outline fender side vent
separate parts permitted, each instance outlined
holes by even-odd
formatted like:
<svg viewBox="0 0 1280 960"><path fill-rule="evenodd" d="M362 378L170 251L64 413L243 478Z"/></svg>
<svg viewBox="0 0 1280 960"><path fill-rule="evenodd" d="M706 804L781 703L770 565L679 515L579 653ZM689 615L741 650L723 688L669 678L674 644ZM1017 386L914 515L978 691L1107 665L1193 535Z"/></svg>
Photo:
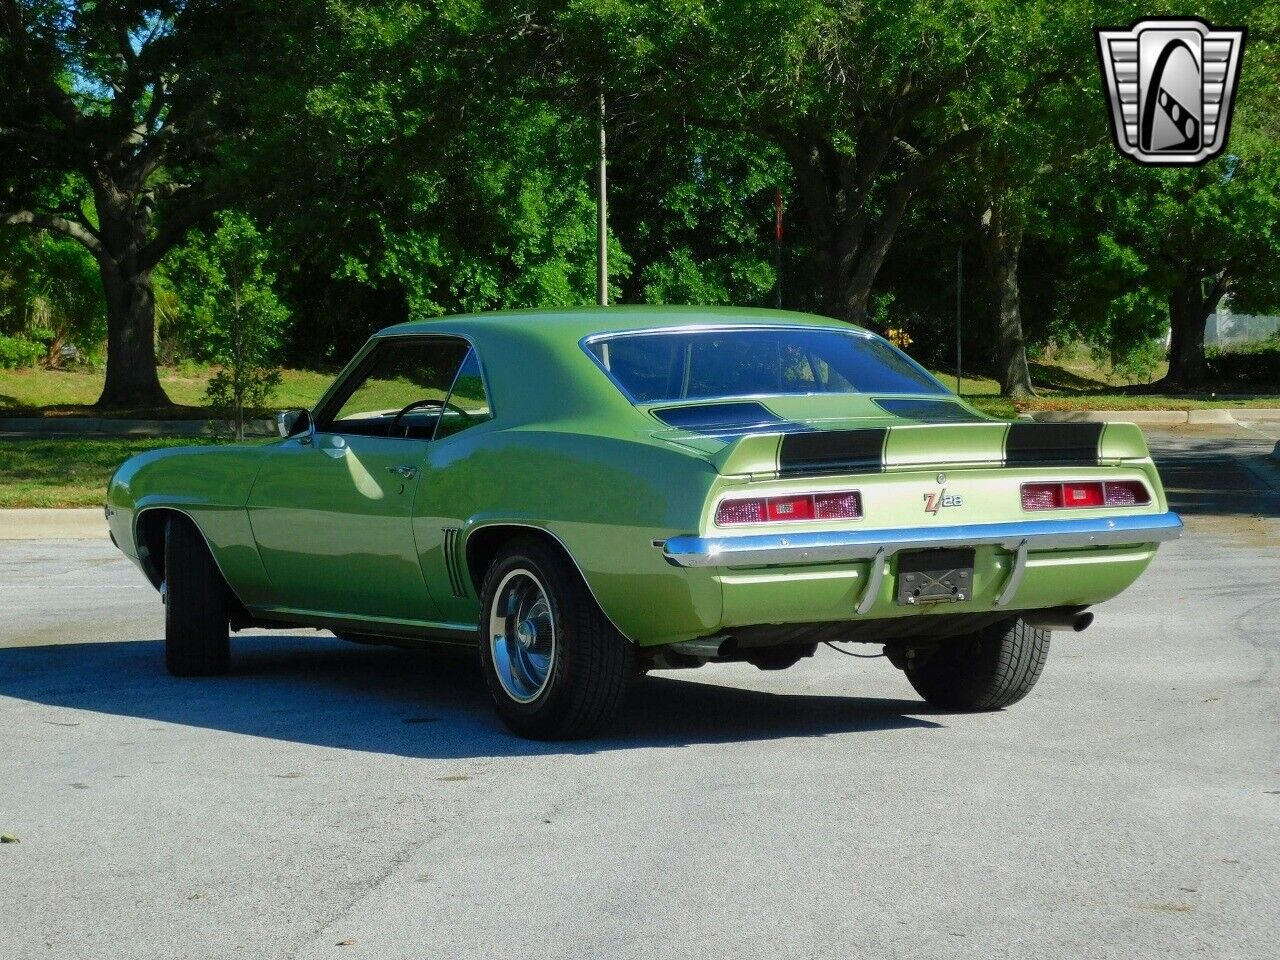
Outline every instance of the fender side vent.
<svg viewBox="0 0 1280 960"><path fill-rule="evenodd" d="M448 528L441 528L444 535L442 550L452 592L455 598L466 598L465 581L458 559L457 545L460 532L459 528Z"/></svg>

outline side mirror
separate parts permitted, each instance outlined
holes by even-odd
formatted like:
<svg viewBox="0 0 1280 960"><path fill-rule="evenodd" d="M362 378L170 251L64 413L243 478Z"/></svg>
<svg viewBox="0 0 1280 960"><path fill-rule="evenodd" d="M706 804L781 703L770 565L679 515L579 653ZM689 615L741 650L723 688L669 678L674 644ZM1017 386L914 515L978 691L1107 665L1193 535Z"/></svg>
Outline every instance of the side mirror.
<svg viewBox="0 0 1280 960"><path fill-rule="evenodd" d="M281 437L286 438L311 432L312 424L309 411L302 409L289 409L277 413L276 418L277 431Z"/></svg>

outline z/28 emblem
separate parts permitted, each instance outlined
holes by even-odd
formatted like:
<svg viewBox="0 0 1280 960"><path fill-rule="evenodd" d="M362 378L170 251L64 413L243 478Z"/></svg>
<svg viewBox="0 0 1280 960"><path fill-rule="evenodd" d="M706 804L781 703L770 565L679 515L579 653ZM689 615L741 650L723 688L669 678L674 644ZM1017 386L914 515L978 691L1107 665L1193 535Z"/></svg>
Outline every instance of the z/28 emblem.
<svg viewBox="0 0 1280 960"><path fill-rule="evenodd" d="M924 494L924 508L926 512L936 515L941 508L948 507L963 506L963 496L956 494L947 494L944 487L941 491Z"/></svg>

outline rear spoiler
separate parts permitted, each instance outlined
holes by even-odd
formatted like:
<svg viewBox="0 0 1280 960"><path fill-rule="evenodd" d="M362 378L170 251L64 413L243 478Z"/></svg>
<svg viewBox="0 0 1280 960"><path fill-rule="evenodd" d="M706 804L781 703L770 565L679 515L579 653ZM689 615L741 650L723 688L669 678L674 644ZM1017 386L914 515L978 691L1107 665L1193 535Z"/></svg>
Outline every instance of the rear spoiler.
<svg viewBox="0 0 1280 960"><path fill-rule="evenodd" d="M752 434L733 439L709 458L721 475L821 476L830 474L873 473L895 468L977 465L1026 466L1085 466L1148 458L1149 452L1140 428L1130 423L1013 423L916 424L847 430Z"/></svg>

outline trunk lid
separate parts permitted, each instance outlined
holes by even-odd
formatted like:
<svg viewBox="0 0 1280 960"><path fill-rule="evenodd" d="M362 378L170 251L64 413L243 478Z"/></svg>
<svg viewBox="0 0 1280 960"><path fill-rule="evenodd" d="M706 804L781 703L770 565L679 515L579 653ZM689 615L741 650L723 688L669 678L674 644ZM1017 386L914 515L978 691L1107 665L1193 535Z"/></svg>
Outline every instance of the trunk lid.
<svg viewBox="0 0 1280 960"><path fill-rule="evenodd" d="M756 401L690 405L649 411L671 428L654 432L654 436L708 460L721 475L757 478L819 476L919 469L1006 466L1085 466L1144 459L1150 455L1139 427L1125 423L1000 421L983 418L954 400L896 398L868 398L877 412L868 407L851 416L788 418ZM934 423L916 418L934 415Z"/></svg>

